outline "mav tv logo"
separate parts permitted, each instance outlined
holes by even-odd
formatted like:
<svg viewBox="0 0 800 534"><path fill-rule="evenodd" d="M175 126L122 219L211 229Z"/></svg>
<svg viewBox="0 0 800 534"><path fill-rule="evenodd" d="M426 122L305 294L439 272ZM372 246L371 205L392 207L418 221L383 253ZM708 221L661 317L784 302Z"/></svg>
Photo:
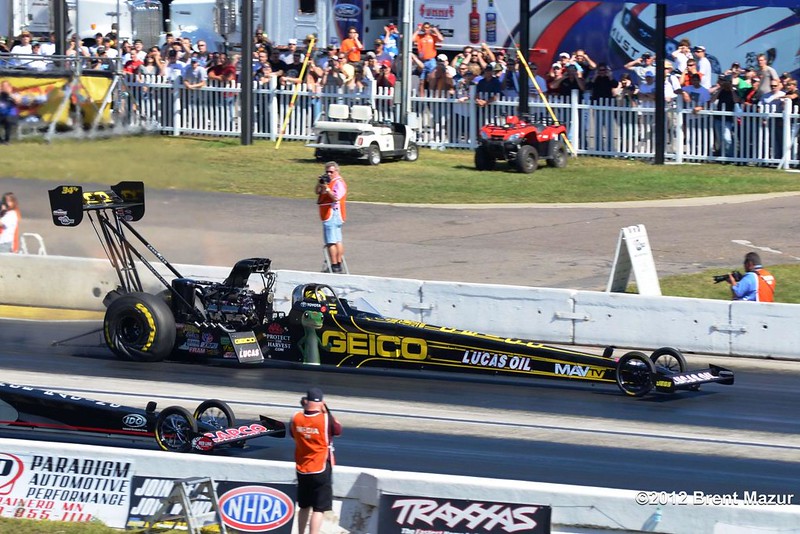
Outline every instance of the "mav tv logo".
<svg viewBox="0 0 800 534"><path fill-rule="evenodd" d="M6 453L0 453L0 495L7 495L12 491L15 483L21 476L24 470L24 465L21 459L16 456Z"/></svg>

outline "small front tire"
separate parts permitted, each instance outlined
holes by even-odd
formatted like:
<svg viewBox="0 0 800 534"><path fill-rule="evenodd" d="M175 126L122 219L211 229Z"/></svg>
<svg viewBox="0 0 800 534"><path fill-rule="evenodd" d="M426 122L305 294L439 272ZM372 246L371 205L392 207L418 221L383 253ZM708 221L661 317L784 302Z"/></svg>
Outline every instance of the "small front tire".
<svg viewBox="0 0 800 534"><path fill-rule="evenodd" d="M475 152L475 156L474 160L476 169L480 171L489 170L489 171L494 170L496 163L496 159L492 156L487 148L483 146L479 146Z"/></svg>
<svg viewBox="0 0 800 534"><path fill-rule="evenodd" d="M548 166L554 168L563 168L567 166L568 156L566 148L563 141L557 141L555 146L553 150L552 157L547 162Z"/></svg>
<svg viewBox="0 0 800 534"><path fill-rule="evenodd" d="M161 449L170 452L189 452L192 448L192 440L197 433L197 424L195 418L184 408L177 406L173 406L167 408L160 413L157 419L154 432L156 441Z"/></svg>
<svg viewBox="0 0 800 534"><path fill-rule="evenodd" d="M406 152L403 158L405 161L414 162L418 160L419 154L419 149L416 143L412 142L409 142Z"/></svg>
<svg viewBox="0 0 800 534"><path fill-rule="evenodd" d="M375 166L381 164L381 155L380 150L377 144L371 144L367 150L367 160L369 164Z"/></svg>
<svg viewBox="0 0 800 534"><path fill-rule="evenodd" d="M651 354L650 358L656 368L660 367L669 372L674 373L682 373L686 371L687 367L685 358L679 350L669 347L663 347L656 350Z"/></svg>
<svg viewBox="0 0 800 534"><path fill-rule="evenodd" d="M202 402L195 410L193 416L195 420L202 424L208 425L216 429L224 429L234 427L236 420L232 409L223 401L213 399Z"/></svg>
<svg viewBox="0 0 800 534"><path fill-rule="evenodd" d="M618 360L616 368L616 382L621 391L627 395L635 397L642 397L651 391L654 386L655 367L653 363L644 353L633 351L627 353Z"/></svg>
<svg viewBox="0 0 800 534"><path fill-rule="evenodd" d="M530 145L522 145L517 153L515 163L518 170L520 172L528 174L535 172L538 167L538 152L536 148Z"/></svg>

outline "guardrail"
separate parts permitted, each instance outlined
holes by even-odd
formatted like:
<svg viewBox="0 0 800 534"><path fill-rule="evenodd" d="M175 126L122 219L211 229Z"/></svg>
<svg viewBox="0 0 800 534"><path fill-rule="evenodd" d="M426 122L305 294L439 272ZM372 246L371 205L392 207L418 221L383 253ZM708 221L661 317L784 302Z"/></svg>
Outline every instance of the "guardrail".
<svg viewBox="0 0 800 534"><path fill-rule="evenodd" d="M547 505L552 507L552 527L554 532L617 531L627 532L656 531L678 534L704 532L746 532L795 532L800 520L800 505L773 506L745 504L743 494L720 505L711 505L707 495L697 500L693 494L679 497L686 505L670 505L665 497L664 505L636 503L642 498L638 491L443 475L438 475L336 466L334 480L334 514L325 518L352 533L378 533L378 504L382 493L425 497ZM9 454L15 457L9 472L15 476L13 480L0 478L4 491L31 495L22 506L49 506L48 495L59 495L57 481L79 472L83 489L101 487L90 479L96 478L102 482L109 476L115 476L114 485L122 495L129 489L134 476L179 479L201 476L220 481L237 481L258 484L293 484L295 479L294 463L252 459L173 454L156 451L102 447L64 443L55 444L24 440L0 439L0 457L8 462ZM131 496L104 507L111 523L122 521L129 515ZM87 515L101 507L85 504L71 509ZM107 465L122 466L109 475L98 468ZM656 493L651 501L657 503L660 496Z"/></svg>
<svg viewBox="0 0 800 534"><path fill-rule="evenodd" d="M735 356L741 355L800 360L800 329L800 306L793 304L738 302L529 287L397 279L279 270L276 291L276 308L289 311L291 292L296 285L314 281L331 285L342 296L352 299L362 297L387 316L512 337L517 337L551 343L648 348L674 346L684 351ZM119 284L114 273L105 260L51 256L0 255L0 304L22 305L103 311L102 298ZM187 265L175 265L184 276L222 281L229 274L230 268ZM145 269L140 269L145 290L160 292L164 287ZM174 277L163 268L163 275L169 279Z"/></svg>

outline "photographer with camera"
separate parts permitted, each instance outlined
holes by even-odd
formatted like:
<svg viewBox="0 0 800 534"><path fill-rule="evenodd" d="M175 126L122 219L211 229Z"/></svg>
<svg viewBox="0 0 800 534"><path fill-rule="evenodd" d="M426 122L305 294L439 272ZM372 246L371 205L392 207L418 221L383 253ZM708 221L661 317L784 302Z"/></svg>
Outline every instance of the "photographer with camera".
<svg viewBox="0 0 800 534"><path fill-rule="evenodd" d="M17 253L19 250L19 224L21 217L16 197L13 193L8 192L3 195L0 205L0 253Z"/></svg>
<svg viewBox="0 0 800 534"><path fill-rule="evenodd" d="M731 289L734 300L765 302L774 302L774 294L776 282L774 277L770 272L763 268L759 254L754 252L750 252L745 255L743 266L746 272L742 275L738 276L738 272L729 273L726 277L726 281L731 285ZM715 281L719 281L722 276L714 277Z"/></svg>
<svg viewBox="0 0 800 534"><path fill-rule="evenodd" d="M323 400L323 391L317 387L312 387L300 401L303 411L296 413L292 419L289 432L295 443L295 457L298 485L297 501L299 510L298 517L298 534L305 534L307 526L310 534L318 534L321 528L324 512L332 510L333 495L332 480L332 468L335 464L333 450L333 438L342 434L342 426L330 412Z"/></svg>
<svg viewBox="0 0 800 534"><path fill-rule="evenodd" d="M325 173L318 178L318 183L314 189L318 197L317 202L323 226L324 241L329 253L331 271L335 273L342 273L343 248L342 239L342 227L346 219L346 203L347 185L339 173L339 165L334 161L325 163Z"/></svg>

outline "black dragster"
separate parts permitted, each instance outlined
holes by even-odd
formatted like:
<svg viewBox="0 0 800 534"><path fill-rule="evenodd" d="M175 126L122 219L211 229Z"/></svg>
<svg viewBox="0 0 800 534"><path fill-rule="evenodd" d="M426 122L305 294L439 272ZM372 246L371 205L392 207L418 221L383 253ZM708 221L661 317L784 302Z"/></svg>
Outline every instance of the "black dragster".
<svg viewBox="0 0 800 534"><path fill-rule="evenodd" d="M236 421L233 411L225 402L214 399L203 401L192 413L180 406L171 406L158 413L156 401L150 401L144 409L135 408L86 398L61 392L8 383L0 383L0 427L27 428L46 431L88 433L117 437L154 439L162 450L174 452L211 452L221 448L242 446L245 441L259 437L268 436L281 438L285 436L285 426L283 422L261 415L258 421Z"/></svg>
<svg viewBox="0 0 800 534"><path fill-rule="evenodd" d="M328 285L308 284L295 287L288 315L273 309L274 276L269 258L252 258L239 261L222 283L185 278L130 225L144 216L144 190L142 182L122 182L106 191L84 192L80 186L62 186L49 191L54 223L60 226L79 225L85 212L99 224L109 257L119 276L120 286L107 295L103 330L107 345L120 359L156 362L179 354L200 360L227 359L255 365L269 359L316 365L358 368L370 367L443 371L537 378L557 378L575 382L616 384L627 396L642 396L654 390L667 393L695 389L706 383L734 384L734 372L715 365L689 372L684 356L676 349L664 346L648 355L634 350L616 359L610 346L600 355L545 345L531 340L508 338L382 316L367 305L357 305L339 297ZM143 292L134 261L138 258L163 284L166 289L157 295ZM132 234L176 276L170 283L132 246L126 234ZM260 291L252 290L248 284L252 275L260 275Z"/></svg>

